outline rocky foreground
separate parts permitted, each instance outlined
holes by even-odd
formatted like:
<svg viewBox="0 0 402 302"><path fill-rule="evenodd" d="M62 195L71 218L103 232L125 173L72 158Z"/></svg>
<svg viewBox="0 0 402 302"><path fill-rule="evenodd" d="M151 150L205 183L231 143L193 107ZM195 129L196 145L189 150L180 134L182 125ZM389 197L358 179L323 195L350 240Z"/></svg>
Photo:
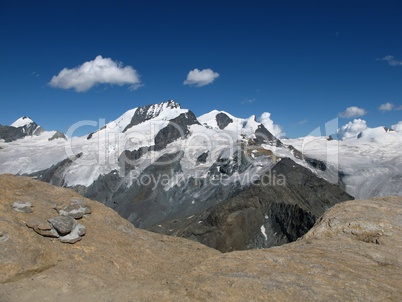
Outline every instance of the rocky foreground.
<svg viewBox="0 0 402 302"><path fill-rule="evenodd" d="M402 197L391 197L343 202L332 207L302 239L293 243L269 249L233 252L224 254L193 241L161 235L138 229L109 208L99 203L83 198L75 192L27 178L0 174L0 301L230 301L400 301L402 294Z"/></svg>

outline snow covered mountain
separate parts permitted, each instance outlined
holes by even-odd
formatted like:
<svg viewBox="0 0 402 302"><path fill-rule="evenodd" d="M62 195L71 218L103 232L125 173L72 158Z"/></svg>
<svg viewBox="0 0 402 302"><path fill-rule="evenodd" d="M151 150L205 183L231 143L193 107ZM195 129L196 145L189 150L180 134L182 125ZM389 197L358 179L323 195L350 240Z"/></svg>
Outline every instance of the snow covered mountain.
<svg viewBox="0 0 402 302"><path fill-rule="evenodd" d="M233 160L242 148L248 149L247 160L252 159L254 172L262 173L267 169L266 162L274 164L275 158L288 157L334 183L338 180L338 171L347 192L358 198L393 194L402 195L402 189L397 182L401 176L401 157L398 152L402 144L402 133L382 128L368 128L364 121L356 120L338 130L344 140L329 141L323 137L310 137L278 140L262 123L257 122L255 116L245 119L237 118L226 112L214 110L197 118L190 110L182 109L178 103L171 101L131 109L115 120L104 125L99 125L99 130L83 137L71 137L67 140L66 136L57 131L45 131L28 117L22 117L9 126L0 126L1 173L26 174L37 173L68 159L69 166L63 171L59 185L74 187L78 186L89 187L100 177L113 173L124 176L128 173L140 173L164 154L179 152L183 153L180 176L185 179L192 177L205 177L210 171L211 166L218 161L225 159ZM271 156L258 156L269 151ZM243 179L244 184L251 181Z"/></svg>
<svg viewBox="0 0 402 302"><path fill-rule="evenodd" d="M238 202L236 198L240 193L265 179L271 189L269 194L263 190L254 197L267 203L256 214L262 226L253 227L252 241L256 243L247 246L266 247L270 244L287 241L283 238L291 235L280 231L288 228L270 224L271 217L290 217L271 211L284 211L292 199L296 208L295 216L286 223L313 222L329 206L352 197L338 187L343 186L348 193L358 198L377 195L402 195L401 174L401 159L398 155L402 142L400 133L378 129L366 129L357 136L340 141L325 138L309 137L293 140L277 138L267 127L278 133L282 132L271 123L257 122L255 116L245 119L235 117L226 112L214 110L197 118L193 112L171 100L166 102L131 109L115 120L105 124L100 124L97 131L81 137L74 136L74 131L68 132L68 138L58 131L45 131L29 118L23 117L10 126L0 126L0 173L24 174L60 186L73 188L84 196L100 201L114 209L138 227L154 229L164 221L185 221L189 217L200 217L201 213L215 213L214 207L230 200L236 200L234 209L238 209ZM294 188L282 188L297 170L297 175L305 175L301 184L294 183ZM263 230L273 230L269 240ZM281 200L287 195L289 200ZM287 171L279 174L274 171Z"/></svg>
<svg viewBox="0 0 402 302"><path fill-rule="evenodd" d="M402 195L402 132L398 132L384 127L368 128L364 121L358 120L355 124L365 124L358 132L353 128L350 123L339 129L341 133L347 128L352 128L346 135L342 135L343 140L328 140L327 137L313 137L313 136L296 139L283 140L286 144L290 144L302 151L304 156L316 159L325 162L326 166L330 171L332 166L332 178L337 179L343 186L348 193L357 198L361 199L378 196ZM329 180L331 176L327 175Z"/></svg>
<svg viewBox="0 0 402 302"><path fill-rule="evenodd" d="M97 131L81 137L72 137L65 141L57 141L49 143L50 132L45 132L40 135L25 137L25 140L4 141L1 145L3 149L1 156L1 173L28 174L40 171L58 163L68 158L74 160L64 176L63 185L72 187L78 185L89 186L99 177L115 170L124 175L124 168L131 168L132 156L142 160L134 163L139 173L163 154L183 151L186 155L181 164L184 168L183 173L192 175L196 173L207 173L209 166L219 158L225 156L229 159L239 149L239 140L247 143L248 139L263 139L266 134L268 143L276 141L275 137L269 133L262 124L256 122L253 117L247 120L234 118L237 123L229 122L225 130L210 125L206 122L202 126L190 110L182 109L179 104L173 101L168 101L163 103L131 109L115 120L104 125ZM32 153L32 148L42 151ZM199 121L204 122L205 118L201 117ZM217 113L217 120L221 116ZM15 124L21 123L18 119ZM212 116L213 112L207 115ZM45 161L41 160L45 156Z"/></svg>

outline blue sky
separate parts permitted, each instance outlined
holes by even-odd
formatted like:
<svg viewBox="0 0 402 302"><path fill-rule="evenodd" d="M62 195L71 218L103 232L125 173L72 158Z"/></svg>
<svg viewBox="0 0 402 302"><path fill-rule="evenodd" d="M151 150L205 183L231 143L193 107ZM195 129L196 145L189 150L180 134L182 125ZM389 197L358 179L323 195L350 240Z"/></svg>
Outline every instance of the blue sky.
<svg viewBox="0 0 402 302"><path fill-rule="evenodd" d="M70 125L81 120L113 120L129 109L148 104L173 99L195 112L197 116L215 109L226 111L238 117L260 116L264 112L270 112L274 123L282 125L289 137L303 136L343 112L339 127L360 115L370 127L394 125L402 118L402 84L402 0L366 1L216 1L118 1L35 1L1 0L0 5L0 124L7 125L26 114L47 130L58 129L66 132ZM117 74L96 85L98 78L86 81L85 91L77 92L72 83L83 80L74 68L95 60L98 55L117 68ZM380 111L379 107L387 102L394 105L382 107L392 110ZM60 72L66 68L69 74L61 77ZM186 79L190 71L194 71L192 80ZM344 112L349 106L364 110L351 110ZM54 76L59 76L58 81L51 82ZM203 75L205 82L197 82Z"/></svg>

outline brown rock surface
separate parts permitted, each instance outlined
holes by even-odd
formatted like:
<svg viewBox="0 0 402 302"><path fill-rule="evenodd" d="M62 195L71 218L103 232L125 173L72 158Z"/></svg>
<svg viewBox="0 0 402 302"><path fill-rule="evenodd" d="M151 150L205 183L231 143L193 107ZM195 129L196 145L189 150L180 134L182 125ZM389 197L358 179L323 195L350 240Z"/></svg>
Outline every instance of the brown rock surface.
<svg viewBox="0 0 402 302"><path fill-rule="evenodd" d="M82 240L74 244L62 244L57 238L43 237L27 226L26 221L44 223L49 219L58 215L56 209L69 204L72 199L83 198L72 190L60 188L28 178L8 175L0 175L0 230L8 240L0 242L0 301L112 301L131 300L148 300L157 301L164 297L168 298L176 295L175 290L170 288L170 284L206 259L220 254L219 252L192 241L156 234L138 229L111 209L97 202L85 200L92 209L92 214L88 217L83 217L80 221L86 228L86 233ZM30 201L34 208L34 213L22 213L14 211L11 206L17 200ZM15 196L18 191L21 195Z"/></svg>
<svg viewBox="0 0 402 302"><path fill-rule="evenodd" d="M330 209L313 229L297 242L265 250L252 250L222 254L214 250L185 239L164 236L137 229L110 209L99 203L89 200L84 200L92 209L92 215L83 217L80 221L86 228L86 235L76 244L62 244L57 238L43 237L27 226L27 222L38 226L58 214L56 209L68 205L72 199L81 198L77 193L27 178L0 174L0 301L213 301L400 301L402 296L402 197L379 198L365 201L360 200L341 203ZM34 213L22 213L13 211L11 206L16 200L32 202Z"/></svg>

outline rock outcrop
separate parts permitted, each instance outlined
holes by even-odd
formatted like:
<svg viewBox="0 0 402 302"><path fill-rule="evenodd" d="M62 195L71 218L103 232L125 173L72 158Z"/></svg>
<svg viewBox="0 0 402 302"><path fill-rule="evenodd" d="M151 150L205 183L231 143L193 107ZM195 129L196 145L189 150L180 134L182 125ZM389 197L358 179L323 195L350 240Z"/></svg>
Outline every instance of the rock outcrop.
<svg viewBox="0 0 402 302"><path fill-rule="evenodd" d="M231 252L223 254L193 241L153 233L138 229L109 208L97 202L83 199L92 210L92 214L82 218L88 231L82 240L74 244L63 244L55 238L39 236L25 225L26 217L45 214L57 216L57 210L69 205L73 200L82 198L75 192L23 177L0 174L0 300L5 302L44 301L264 301L399 301L402 294L402 257L400 252L402 248L402 197L387 197L343 202L333 206L303 238L293 243L268 249ZM32 213L16 212L11 205L28 200L33 209Z"/></svg>
<svg viewBox="0 0 402 302"><path fill-rule="evenodd" d="M226 114L221 112L216 115L216 121L219 128L219 129L223 129L227 127L230 123L233 123L233 119L232 119L227 115Z"/></svg>
<svg viewBox="0 0 402 302"><path fill-rule="evenodd" d="M24 220L27 227L33 229L38 234L47 237L58 238L60 242L74 244L82 239L86 232L85 226L75 220L80 219L92 213L91 207L82 199L72 199L67 205L63 204L58 206L54 203L47 203L45 206L41 205L35 209L36 214L29 215L25 215ZM17 201L12 204L12 209L17 212L28 214L34 213L32 202L28 201ZM60 216L53 216L51 208L52 209L58 212Z"/></svg>

